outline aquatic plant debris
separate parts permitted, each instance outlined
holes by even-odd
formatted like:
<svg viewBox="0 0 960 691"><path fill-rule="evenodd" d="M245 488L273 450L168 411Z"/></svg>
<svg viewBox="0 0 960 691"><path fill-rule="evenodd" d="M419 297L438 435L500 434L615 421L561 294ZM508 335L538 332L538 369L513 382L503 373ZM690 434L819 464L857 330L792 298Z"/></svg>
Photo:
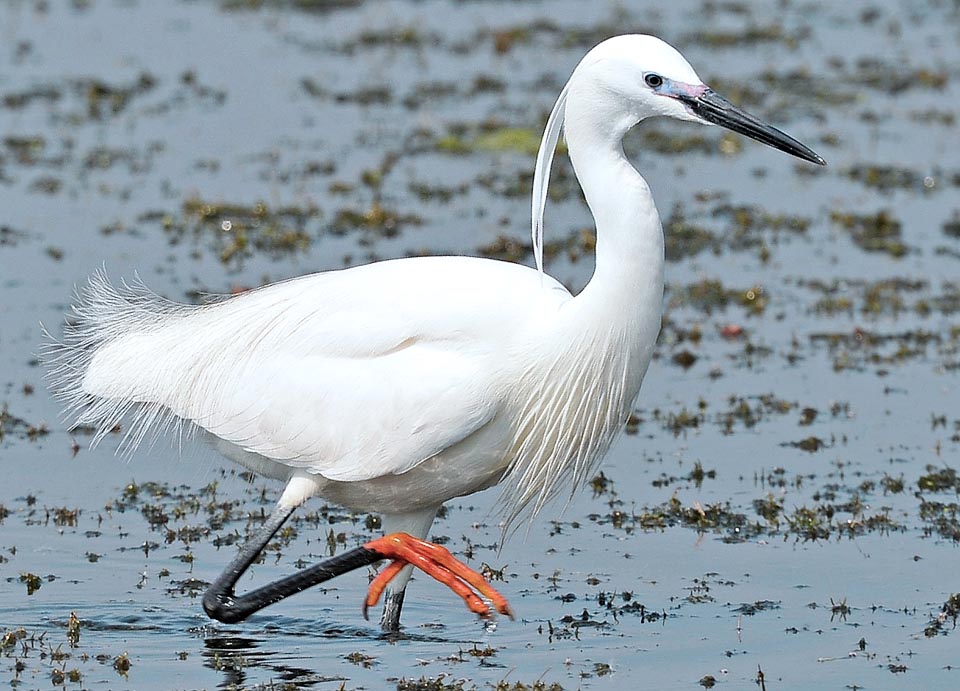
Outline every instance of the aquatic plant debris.
<svg viewBox="0 0 960 691"><path fill-rule="evenodd" d="M0 136L0 280L2 284L0 439L6 480L0 489L0 561L6 617L0 628L0 681L26 688L396 688L402 680L478 689L602 689L641 678L649 688L694 687L711 677L719 688L957 688L955 632L960 511L955 476L960 439L956 381L960 372L959 167L956 158L957 14L950 2L775 5L681 0L651 9L637 3L390 3L389 9L353 0L225 0L211 3L33 3L0 8L5 33ZM624 30L657 33L676 42L712 88L823 151L827 169L803 170L717 129L649 122L630 134L624 148L654 190L665 231L666 317L644 390L623 437L587 488L500 548L492 492L449 503L430 536L501 582L517 607L518 622L468 625L447 615L448 599L415 577L417 611L399 638L386 641L357 621L366 575L306 593L242 626L208 626L197 599L231 554L262 521L276 484L218 463L199 439L162 437L128 464L112 456L128 421L91 452L89 429L64 430L36 365L40 321L55 334L74 286L101 263L115 280L138 273L163 296L198 301L297 275L400 256L455 253L529 263L530 152L570 68L597 41ZM274 541L251 575L251 588L368 540L381 530L378 516L313 502ZM595 237L568 159L562 152L553 171L546 213L545 258L550 273L578 292L592 273Z"/></svg>

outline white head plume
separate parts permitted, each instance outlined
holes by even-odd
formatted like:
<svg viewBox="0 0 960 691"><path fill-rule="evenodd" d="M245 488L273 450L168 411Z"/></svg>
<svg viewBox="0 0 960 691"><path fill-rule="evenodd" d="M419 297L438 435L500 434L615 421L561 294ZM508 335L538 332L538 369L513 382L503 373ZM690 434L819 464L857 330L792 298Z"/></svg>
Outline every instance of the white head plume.
<svg viewBox="0 0 960 691"><path fill-rule="evenodd" d="M566 97L569 86L569 81L561 92L548 118L537 156L534 177L532 196L532 239L533 251L537 269L542 279L543 269L543 216L547 197L550 174L556 148L563 125Z"/></svg>

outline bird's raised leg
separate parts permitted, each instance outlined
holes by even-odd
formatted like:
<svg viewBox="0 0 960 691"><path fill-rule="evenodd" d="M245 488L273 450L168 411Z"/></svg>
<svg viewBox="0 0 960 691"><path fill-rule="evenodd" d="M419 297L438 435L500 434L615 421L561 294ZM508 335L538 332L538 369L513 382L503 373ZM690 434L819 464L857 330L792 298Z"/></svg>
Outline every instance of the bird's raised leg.
<svg viewBox="0 0 960 691"><path fill-rule="evenodd" d="M415 538L405 533L394 533L377 539L242 595L237 595L234 590L237 582L292 513L298 505L281 502L253 539L246 543L224 572L213 582L204 595L203 606L209 617L225 623L237 623L264 607L349 571L386 559L394 560L372 581L364 606L364 615L368 606L376 603L388 582L400 573L404 566L410 564L445 584L462 597L472 611L482 616L489 616L490 610L471 588L490 599L498 612L513 616L507 601L488 584L482 576L454 558L445 548ZM387 622L396 631L403 590L392 596L397 615ZM385 621L392 618L385 613Z"/></svg>
<svg viewBox="0 0 960 691"><path fill-rule="evenodd" d="M237 582L292 513L297 506L281 503L253 538L242 547L239 553L219 577L213 582L204 595L203 606L209 617L225 623L234 623L242 621L258 610L308 588L342 574L381 560L385 556L362 547L353 549L242 595L235 594L234 589Z"/></svg>

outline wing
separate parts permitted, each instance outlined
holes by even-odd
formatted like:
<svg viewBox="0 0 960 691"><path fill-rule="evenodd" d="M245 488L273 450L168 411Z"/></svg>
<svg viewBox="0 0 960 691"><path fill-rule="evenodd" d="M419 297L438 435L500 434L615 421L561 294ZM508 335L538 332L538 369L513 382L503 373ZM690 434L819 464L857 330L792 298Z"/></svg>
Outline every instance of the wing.
<svg viewBox="0 0 960 691"><path fill-rule="evenodd" d="M193 422L217 436L248 451L338 480L362 480L407 470L474 433L497 414L507 371L501 365L507 345L534 313L554 310L571 296L561 285L522 266L484 260L447 257L398 260L303 277L201 307L176 306L137 289L116 291L102 277L94 279L76 309L77 323L66 331L65 343L53 348L60 380L55 386L76 410L77 424L95 424L109 430L131 406L140 412L129 433L134 447L163 411Z"/></svg>
<svg viewBox="0 0 960 691"><path fill-rule="evenodd" d="M216 407L205 402L185 415L216 435L245 449L292 466L304 467L335 480L354 481L403 472L474 433L495 415L498 400L480 378L484 375L474 359L418 339L398 349L363 358L287 352L270 357L264 362L252 363L231 375L221 388L222 393Z"/></svg>

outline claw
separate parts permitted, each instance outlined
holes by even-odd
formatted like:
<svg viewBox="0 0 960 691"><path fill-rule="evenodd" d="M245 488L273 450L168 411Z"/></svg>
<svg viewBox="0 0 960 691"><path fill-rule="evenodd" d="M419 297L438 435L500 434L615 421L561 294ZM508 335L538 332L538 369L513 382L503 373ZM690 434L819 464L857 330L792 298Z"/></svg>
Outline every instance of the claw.
<svg viewBox="0 0 960 691"><path fill-rule="evenodd" d="M368 613L368 608L376 604L388 583L406 566L406 562L399 560L395 560L379 572L369 586L367 597L365 599L362 610L364 618L369 620Z"/></svg>

